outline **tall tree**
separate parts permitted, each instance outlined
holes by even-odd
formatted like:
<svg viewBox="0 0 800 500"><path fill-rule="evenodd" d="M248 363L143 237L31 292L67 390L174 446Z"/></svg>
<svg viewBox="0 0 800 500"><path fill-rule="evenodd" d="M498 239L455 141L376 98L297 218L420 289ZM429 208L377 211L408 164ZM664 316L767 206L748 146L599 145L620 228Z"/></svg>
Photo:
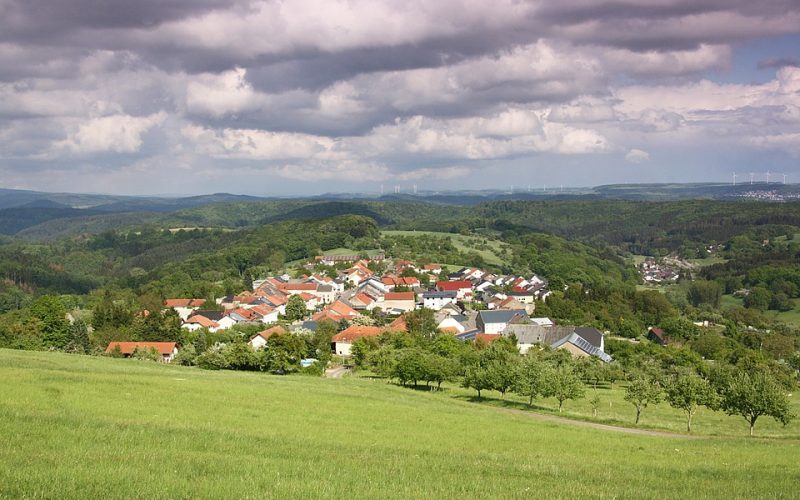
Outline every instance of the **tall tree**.
<svg viewBox="0 0 800 500"><path fill-rule="evenodd" d="M288 321L296 321L304 318L308 312L306 305L302 298L298 295L291 295L285 307L285 316Z"/></svg>

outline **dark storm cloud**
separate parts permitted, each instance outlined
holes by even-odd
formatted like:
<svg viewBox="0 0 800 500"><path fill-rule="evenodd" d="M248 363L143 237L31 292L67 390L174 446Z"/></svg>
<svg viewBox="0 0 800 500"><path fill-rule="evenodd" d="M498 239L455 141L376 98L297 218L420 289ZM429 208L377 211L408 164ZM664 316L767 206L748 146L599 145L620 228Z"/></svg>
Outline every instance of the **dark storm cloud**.
<svg viewBox="0 0 800 500"><path fill-rule="evenodd" d="M25 41L29 43L46 43L51 42L67 33L85 30L139 28L151 28L168 21L199 15L213 9L231 7L237 3L231 0L56 0L15 0L0 4L0 41Z"/></svg>

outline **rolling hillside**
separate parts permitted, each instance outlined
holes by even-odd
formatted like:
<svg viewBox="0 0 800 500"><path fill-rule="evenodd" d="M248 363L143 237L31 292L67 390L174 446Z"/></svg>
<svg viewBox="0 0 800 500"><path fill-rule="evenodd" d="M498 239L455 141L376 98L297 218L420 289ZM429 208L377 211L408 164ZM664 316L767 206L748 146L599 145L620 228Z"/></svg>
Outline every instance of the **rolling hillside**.
<svg viewBox="0 0 800 500"><path fill-rule="evenodd" d="M800 477L795 465L800 457L796 443L753 439L683 439L629 435L534 420L517 414L367 380L267 376L255 373L214 372L124 360L0 350L0 430L6 442L0 450L0 497L116 498L127 497L322 497L330 498L421 497L550 497L587 498L792 497Z"/></svg>

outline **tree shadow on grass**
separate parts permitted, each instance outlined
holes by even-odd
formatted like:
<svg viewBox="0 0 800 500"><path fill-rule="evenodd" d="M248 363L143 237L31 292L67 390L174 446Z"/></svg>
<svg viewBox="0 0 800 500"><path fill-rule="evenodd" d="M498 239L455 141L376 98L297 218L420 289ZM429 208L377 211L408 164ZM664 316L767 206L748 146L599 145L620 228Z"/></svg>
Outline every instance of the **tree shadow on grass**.
<svg viewBox="0 0 800 500"><path fill-rule="evenodd" d="M535 400L533 405L524 402L499 399L498 398L473 395L453 395L452 397L455 399L472 403L483 404L496 407L516 409L526 411L536 411L553 412L553 409L549 407L538 405Z"/></svg>

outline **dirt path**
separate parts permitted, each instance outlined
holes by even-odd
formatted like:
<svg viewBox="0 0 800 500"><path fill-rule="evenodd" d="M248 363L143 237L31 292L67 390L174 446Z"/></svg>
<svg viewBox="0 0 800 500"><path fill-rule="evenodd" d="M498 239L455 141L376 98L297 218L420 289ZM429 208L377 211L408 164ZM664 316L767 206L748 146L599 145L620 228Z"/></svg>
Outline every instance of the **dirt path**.
<svg viewBox="0 0 800 500"><path fill-rule="evenodd" d="M341 366L336 367L325 370L325 376L328 378L332 378L336 379L341 378L350 371L348 368Z"/></svg>
<svg viewBox="0 0 800 500"><path fill-rule="evenodd" d="M555 423L602 430L628 434L649 436L656 437L665 437L681 439L695 439L702 438L702 436L675 433L663 431L659 431L622 427L604 424L571 419L558 416L518 410L507 408L497 408L501 411L526 417Z"/></svg>

